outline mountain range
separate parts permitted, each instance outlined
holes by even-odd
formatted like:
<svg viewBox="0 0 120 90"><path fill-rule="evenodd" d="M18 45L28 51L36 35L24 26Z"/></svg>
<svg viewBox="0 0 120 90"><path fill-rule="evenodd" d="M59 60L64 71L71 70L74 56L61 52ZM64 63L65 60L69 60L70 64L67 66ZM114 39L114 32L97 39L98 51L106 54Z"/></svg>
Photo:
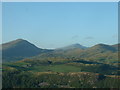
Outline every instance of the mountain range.
<svg viewBox="0 0 120 90"><path fill-rule="evenodd" d="M2 50L1 49L0 51L2 51L2 57L3 62L19 61L20 60L27 58L34 58L38 59L51 57L55 57L70 58L74 57L75 58L79 58L89 60L93 60L91 61L97 60L102 62L107 61L107 62L112 60L112 62L116 62L118 59L118 55L117 57L119 50L119 48L120 44L110 45L102 44L98 44L91 47L86 47L81 45L77 43L78 44L74 44L60 48L54 49L52 50L39 48L37 47L33 44L32 44L26 40L20 39L16 39L18 40L11 41L7 43L2 44Z"/></svg>
<svg viewBox="0 0 120 90"><path fill-rule="evenodd" d="M2 70L2 87L5 88L109 88L107 87L114 88L119 87L120 77L119 78L120 73L119 62L118 63L119 44L112 45L100 44L95 45L91 47L86 47L79 44L74 44L59 48L50 50L49 49L45 49L39 48L26 40L20 39L16 39L18 40L11 41L7 43L2 44L2 48L3 47L0 51L1 53L2 51L2 61L3 59L2 67L1 72Z"/></svg>

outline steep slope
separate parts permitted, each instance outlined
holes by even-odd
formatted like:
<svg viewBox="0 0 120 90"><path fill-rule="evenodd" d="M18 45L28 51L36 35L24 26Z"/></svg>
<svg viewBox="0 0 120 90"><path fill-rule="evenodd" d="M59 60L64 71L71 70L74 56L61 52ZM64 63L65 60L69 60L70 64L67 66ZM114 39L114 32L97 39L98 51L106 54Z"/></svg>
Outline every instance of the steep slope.
<svg viewBox="0 0 120 90"><path fill-rule="evenodd" d="M14 61L18 60L28 57L34 56L44 52L46 52L50 50L41 49L37 47L33 44L32 44L25 40L21 39L18 39L4 44L2 44L2 50L3 62L6 61L12 61L16 60Z"/></svg>

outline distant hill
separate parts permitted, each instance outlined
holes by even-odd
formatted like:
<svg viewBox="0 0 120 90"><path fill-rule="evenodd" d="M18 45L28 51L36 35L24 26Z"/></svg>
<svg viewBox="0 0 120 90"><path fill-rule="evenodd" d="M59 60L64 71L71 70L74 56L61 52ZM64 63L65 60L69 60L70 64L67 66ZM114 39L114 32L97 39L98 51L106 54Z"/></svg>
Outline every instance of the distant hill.
<svg viewBox="0 0 120 90"><path fill-rule="evenodd" d="M91 47L82 49L77 47L72 47L75 45L71 45L70 44L70 48L68 48L69 46L61 49L57 49L52 52L48 53L44 53L34 57L36 58L35 59L47 58L51 57L49 58L55 58L53 57L58 58L73 58L73 56L75 60L75 58L80 59L82 59L90 61L105 62L118 62L118 49L115 48L117 47L113 47L114 45L113 46L104 44L99 44L95 45Z"/></svg>
<svg viewBox="0 0 120 90"><path fill-rule="evenodd" d="M6 61L15 61L28 57L35 56L41 53L43 53L51 50L42 49L37 47L33 44L32 44L26 40L20 39L18 39L7 43L2 44L2 54L3 62Z"/></svg>
<svg viewBox="0 0 120 90"><path fill-rule="evenodd" d="M119 44L111 45L113 47L117 50L120 51L120 42Z"/></svg>
<svg viewBox="0 0 120 90"><path fill-rule="evenodd" d="M99 44L95 45L91 47L86 50L85 51L85 52L90 53L95 53L93 54L101 53L112 52L116 52L117 50L117 49L109 45L103 44Z"/></svg>
<svg viewBox="0 0 120 90"><path fill-rule="evenodd" d="M78 56L80 52L81 52L86 49L88 48L79 44L73 44L71 45L70 45L63 47L55 49L53 50L55 51L51 52L43 53L37 56L33 57L34 58L39 59L43 58L56 57L60 57L65 58L69 57Z"/></svg>
<svg viewBox="0 0 120 90"><path fill-rule="evenodd" d="M2 56L3 62L6 61L16 61L26 58L33 58L34 60L38 59L37 60L48 58L73 58L73 57L78 59L82 59L90 61L105 62L117 62L118 58L118 47L120 44L110 45L102 44L98 44L88 48L88 47L83 46L79 44L73 44L65 47L59 48L52 50L46 49L42 49L37 47L33 44L32 44L26 40L20 39L19 39L3 44L2 45Z"/></svg>
<svg viewBox="0 0 120 90"><path fill-rule="evenodd" d="M79 49L85 49L88 48L77 43L75 44L69 45L61 48L55 49L58 50L66 50Z"/></svg>
<svg viewBox="0 0 120 90"><path fill-rule="evenodd" d="M90 60L101 62L111 62L119 60L118 59L118 55L117 57L118 53L118 50L115 48L109 45L103 44L98 44L85 50L83 52L79 54L79 57Z"/></svg>

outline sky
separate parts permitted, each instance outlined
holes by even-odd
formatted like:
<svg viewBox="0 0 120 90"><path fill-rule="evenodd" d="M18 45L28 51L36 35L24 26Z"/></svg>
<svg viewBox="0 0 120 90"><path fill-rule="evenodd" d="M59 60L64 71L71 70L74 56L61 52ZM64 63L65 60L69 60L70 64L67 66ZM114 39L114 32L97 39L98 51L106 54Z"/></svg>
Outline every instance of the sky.
<svg viewBox="0 0 120 90"><path fill-rule="evenodd" d="M2 3L0 1L0 43L2 43ZM1 47L0 46L0 48L1 48Z"/></svg>
<svg viewBox="0 0 120 90"><path fill-rule="evenodd" d="M97 44L101 43L113 45L111 44L117 44L118 42L118 3L116 2L35 2L15 2L4 2L2 5L2 37L3 43L18 39L23 39L27 40L32 43L41 48L48 48L50 49L62 47L72 44L78 43L84 46L90 47Z"/></svg>

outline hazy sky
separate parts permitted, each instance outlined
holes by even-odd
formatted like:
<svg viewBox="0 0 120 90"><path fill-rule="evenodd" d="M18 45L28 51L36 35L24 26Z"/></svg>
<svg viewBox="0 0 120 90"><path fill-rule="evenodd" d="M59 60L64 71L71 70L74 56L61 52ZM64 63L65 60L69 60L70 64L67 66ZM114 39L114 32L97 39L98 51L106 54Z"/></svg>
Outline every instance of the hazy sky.
<svg viewBox="0 0 120 90"><path fill-rule="evenodd" d="M59 3L55 2L45 3L41 2L37 3L29 2L24 2L20 3L3 3L2 11L3 17L3 22L2 20L3 28L3 43L13 40L21 38L29 41L39 47L46 48L57 48L76 43L78 43L85 46L92 46L99 43L110 44L116 44L118 41L118 9L117 2L102 2L104 3L97 2L99 3L91 2L63 2Z"/></svg>

